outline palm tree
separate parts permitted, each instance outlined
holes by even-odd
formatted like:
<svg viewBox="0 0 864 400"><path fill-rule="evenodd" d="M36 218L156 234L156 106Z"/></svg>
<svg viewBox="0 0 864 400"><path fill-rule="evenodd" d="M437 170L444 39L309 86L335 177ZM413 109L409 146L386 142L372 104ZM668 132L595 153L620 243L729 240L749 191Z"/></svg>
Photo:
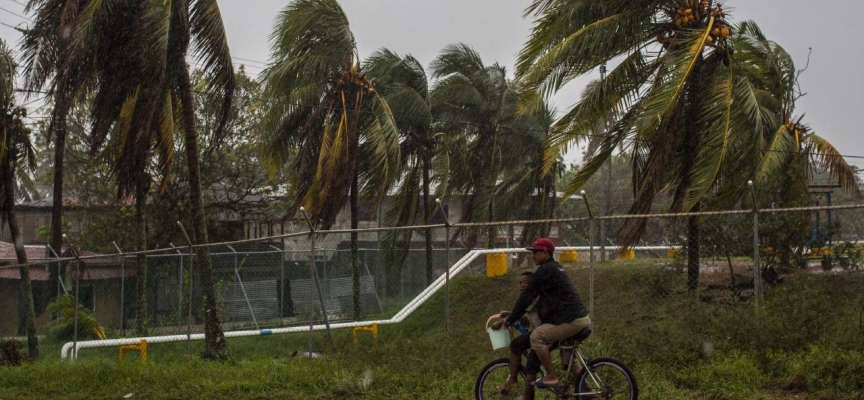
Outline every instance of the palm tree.
<svg viewBox="0 0 864 400"><path fill-rule="evenodd" d="M365 62L364 68L375 85L376 90L383 96L391 107L397 127L403 139L401 143L402 166L400 170L405 171L394 199L388 207L384 220L387 226L406 226L414 224L417 220L418 214L422 214L422 225L429 225L434 211L430 194L432 163L435 151L428 76L421 63L411 55L401 56L387 49L380 49L369 57ZM395 261L386 263L386 265L401 265L407 255L413 231L389 231L384 234L384 248L396 250L398 254L392 254ZM428 229L424 231L426 271L426 283L430 285L434 277L434 268L432 256L432 232ZM387 276L399 276L399 270Z"/></svg>
<svg viewBox="0 0 864 400"><path fill-rule="evenodd" d="M118 183L118 196L134 193L138 213L140 250L146 248L143 210L150 185L148 174L161 174L161 188L166 187L176 125L182 130L187 164L194 240L199 246L208 244L206 221L202 209L197 130L194 113L194 96L187 58L190 46L194 45L194 55L209 78L210 85L205 95L221 103L222 115L218 132L222 131L228 118L234 91L233 67L217 2L213 0L178 0L153 3L143 2L121 4L67 0L32 0L29 7L36 8L37 22L25 41L25 58L28 62L33 85L42 86L52 77L51 87L57 104L71 103L84 93L93 93L93 127L91 138L94 150L100 148L107 140L109 153L113 156ZM201 357L215 359L227 358L227 348L217 314L216 300L209 251L203 246L198 255L205 310L205 350ZM152 149L159 156L155 171L148 165ZM142 265L138 280L146 282L146 266ZM65 107L56 113L62 118Z"/></svg>
<svg viewBox="0 0 864 400"><path fill-rule="evenodd" d="M550 169L553 156L592 130L598 120L613 120L611 129L568 186L567 193L572 195L599 168L619 145L626 144L632 153L634 198L630 213L643 214L649 212L656 193L665 192L672 194L671 210L683 212L699 210L703 199L721 193L740 196L753 173L739 166L756 164L751 149L759 147L762 129L771 124L775 115L766 107L772 100L751 80L751 66L738 59L735 46L739 40L721 4L712 0L652 0L648 2L535 0L526 12L537 17L531 37L520 54L517 70L530 89L524 105L529 109L534 101L555 92L572 79L604 64L618 64L602 84L589 85L581 99L556 123L551 134L545 169ZM698 283L699 239L699 219L691 216L688 220L688 286L694 290ZM645 219L628 219L617 234L625 248L635 244L647 224Z"/></svg>
<svg viewBox="0 0 864 400"><path fill-rule="evenodd" d="M778 44L767 39L757 25L746 20L740 24L738 30L745 38L739 46L738 58L745 59L754 66L753 71L759 74L754 77L765 91L770 92L779 101L776 105L775 112L778 117L776 126L771 126L764 136L765 143L760 148L764 149L757 175L757 182L764 183L772 172L784 170L797 163L798 159L807 160L802 165L806 169L799 174L804 178L800 180L802 184L808 184L811 177L810 171L814 169L826 171L844 190L856 194L860 193L855 171L845 160L836 148L824 138L812 131L810 127L802 122L803 116L795 118L794 114L795 100L801 96L798 87L798 78L803 71L796 70L794 62L789 54Z"/></svg>
<svg viewBox="0 0 864 400"><path fill-rule="evenodd" d="M24 322L19 328L19 333L25 333L27 337L29 357L34 360L38 357L39 350L35 327L35 315L32 289L27 256L25 251L22 233L17 223L15 212L17 174L28 170L32 172L35 168L35 156L30 139L30 129L26 128L22 120L26 113L24 107L14 107L14 83L16 66L4 41L0 40L0 179L2 190L0 197L0 222L8 224L17 259L20 266L21 289L23 304L19 304L19 314L24 317L19 319Z"/></svg>
<svg viewBox="0 0 864 400"><path fill-rule="evenodd" d="M21 49L25 71L25 89L34 93L47 86L52 97L54 105L46 130L48 139L54 138L53 198L49 245L55 252L48 252L47 257L61 254L63 243L63 178L65 171L64 157L66 148L66 118L72 107L83 80L87 79L86 60L89 55L78 52L61 51L70 43L70 33L74 28L74 18L62 17L76 15L84 7L85 1L51 0L30 0L25 8L25 12L36 10L33 27L27 30L22 38ZM60 277L52 275L52 281ZM66 32L63 36L58 32Z"/></svg>
<svg viewBox="0 0 864 400"><path fill-rule="evenodd" d="M564 173L564 163L560 158L554 163L548 174L543 172L546 139L555 120L556 110L545 101L532 114L523 116L512 127L511 134L506 137L510 147L522 150L509 155L508 162L502 167L502 179L496 190L496 198L500 199L500 209L505 210L513 210L511 217L524 220L552 219L554 215L558 200L556 182ZM539 237L546 237L550 235L551 223L529 224L524 226L518 240L519 245L523 247Z"/></svg>
<svg viewBox="0 0 864 400"><path fill-rule="evenodd" d="M349 203L352 229L358 228L358 212L361 201L377 207L389 187L399 176L399 139L397 129L387 102L377 91L359 63L355 40L342 7L334 0L297 0L288 5L278 16L273 38L270 66L263 73L265 96L271 99L273 105L266 115L264 154L272 173L290 162L287 175L293 199L286 215L293 215L301 206L305 208L316 225L324 230L330 228L345 203ZM355 320L360 318L359 254L356 233L351 233L351 256L354 306L353 315Z"/></svg>
<svg viewBox="0 0 864 400"><path fill-rule="evenodd" d="M430 66L432 78L437 80L432 90L431 99L434 117L437 121L438 130L445 133L446 152L443 165L449 166L449 170L439 172L444 181L439 189L466 195L461 222L493 222L499 213L495 205L495 192L504 162L505 155L517 154L521 151L507 139L518 119L515 108L519 95L518 87L506 76L506 68L496 63L487 67L476 51L466 44L454 44L446 47ZM486 247L494 247L496 230L491 228L486 231ZM467 245L472 246L476 241L476 235L471 233ZM458 229L454 236L463 234Z"/></svg>

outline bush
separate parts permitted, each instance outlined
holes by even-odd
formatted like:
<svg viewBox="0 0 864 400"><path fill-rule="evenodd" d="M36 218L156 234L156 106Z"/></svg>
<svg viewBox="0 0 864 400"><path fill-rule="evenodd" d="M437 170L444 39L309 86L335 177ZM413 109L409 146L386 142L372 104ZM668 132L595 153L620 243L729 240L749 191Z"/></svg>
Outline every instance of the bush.
<svg viewBox="0 0 864 400"><path fill-rule="evenodd" d="M27 356L21 352L22 344L19 340L11 339L1 342L0 343L0 365L5 366L17 366L27 359Z"/></svg>
<svg viewBox="0 0 864 400"><path fill-rule="evenodd" d="M48 306L48 310L58 317L46 326L48 333L48 338L55 340L60 341L72 338L75 331L75 299L71 296L64 296ZM105 332L103 327L98 323L90 310L79 304L78 309L77 323L78 329L78 339L105 339Z"/></svg>

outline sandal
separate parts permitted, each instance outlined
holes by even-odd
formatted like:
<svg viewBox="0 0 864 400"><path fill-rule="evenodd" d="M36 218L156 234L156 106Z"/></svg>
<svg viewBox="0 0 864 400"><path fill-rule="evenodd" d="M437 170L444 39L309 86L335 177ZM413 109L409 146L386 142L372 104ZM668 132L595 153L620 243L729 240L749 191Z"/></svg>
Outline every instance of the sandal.
<svg viewBox="0 0 864 400"><path fill-rule="evenodd" d="M559 383L552 384L544 383L541 378L540 378L535 381L531 382L530 385L531 385L538 388L557 388L559 385Z"/></svg>

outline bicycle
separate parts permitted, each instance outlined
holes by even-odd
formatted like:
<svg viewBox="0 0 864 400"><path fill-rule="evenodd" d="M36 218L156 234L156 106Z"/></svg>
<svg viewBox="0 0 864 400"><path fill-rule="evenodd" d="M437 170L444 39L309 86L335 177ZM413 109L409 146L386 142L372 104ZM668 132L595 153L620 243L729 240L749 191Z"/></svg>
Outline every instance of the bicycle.
<svg viewBox="0 0 864 400"><path fill-rule="evenodd" d="M591 335L592 331L589 326L567 339L560 341L557 346L560 352L571 350L565 373L558 386L538 388L535 391L535 398L560 400L569 399L617 399L638 400L638 387L634 374L623 362L609 357L585 358L578 346ZM522 391L521 385L526 384L524 365L519 365L520 384L511 390L503 393L496 389L496 385L504 381L509 374L509 358L499 358L487 364L481 371L476 381L474 391L476 400L507 399L518 399ZM575 380L570 372L577 361L582 368ZM544 372L542 368L537 378L542 378ZM522 354L527 358L528 352ZM512 339L513 333L511 329L510 334Z"/></svg>

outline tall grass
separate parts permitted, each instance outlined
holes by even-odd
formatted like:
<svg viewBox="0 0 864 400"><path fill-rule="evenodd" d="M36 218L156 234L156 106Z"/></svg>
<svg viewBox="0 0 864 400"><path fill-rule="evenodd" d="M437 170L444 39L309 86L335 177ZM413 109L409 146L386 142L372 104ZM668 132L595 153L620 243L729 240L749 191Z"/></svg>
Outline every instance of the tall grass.
<svg viewBox="0 0 864 400"><path fill-rule="evenodd" d="M583 350L591 356L616 356L630 365L637 375L644 399L858 399L864 392L864 308L864 275L854 274L791 277L768 292L764 311L719 291L704 291L692 296L686 292L684 275L643 261L603 265L596 270L595 333ZM146 367L130 356L125 364L118 361L117 349L87 349L75 363L59 362L59 343L43 343L43 358L34 363L0 369L0 399L65 399L120 398L132 393L131 398L302 399L468 399L479 369L489 360L506 355L502 350L493 352L483 328L487 316L510 307L516 298L518 270L495 280L477 276L459 277L452 282L449 338L444 334L444 293L437 294L402 324L379 326L379 346L373 349L369 336L361 336L360 345L354 348L349 330L335 331L336 352L331 351L325 333L314 334L314 348L326 356L319 358L292 357L293 353L306 351L308 334L296 334L228 339L232 357L227 363L213 363L198 359L203 343L193 342L189 353L185 343L151 345ZM581 293L587 297L587 270L570 271Z"/></svg>

